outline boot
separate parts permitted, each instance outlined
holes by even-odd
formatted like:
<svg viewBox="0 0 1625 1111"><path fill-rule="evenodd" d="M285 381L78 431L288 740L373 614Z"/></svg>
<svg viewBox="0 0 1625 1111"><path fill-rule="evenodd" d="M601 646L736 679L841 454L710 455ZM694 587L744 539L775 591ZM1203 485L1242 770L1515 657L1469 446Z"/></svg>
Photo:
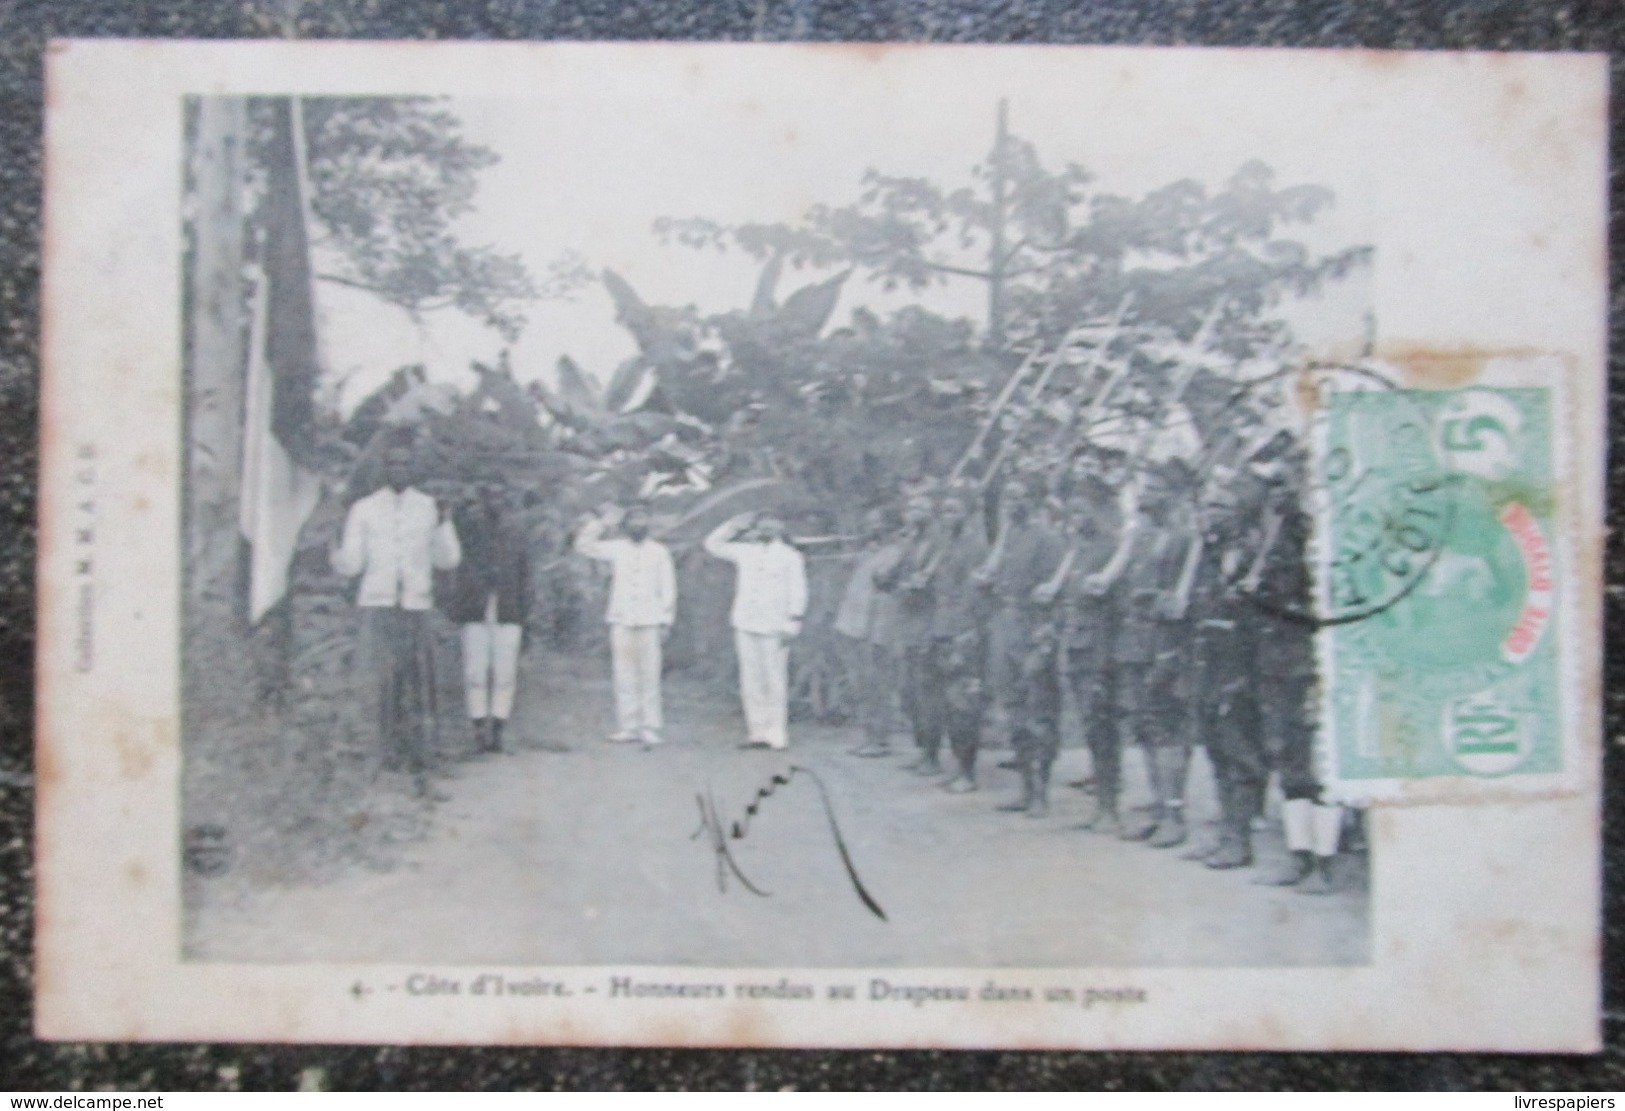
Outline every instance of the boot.
<svg viewBox="0 0 1625 1111"><path fill-rule="evenodd" d="M1313 869L1313 801L1304 797L1285 800L1282 805L1282 823L1286 846L1292 856L1286 868L1258 878L1255 883L1274 886L1293 886L1305 880Z"/></svg>
<svg viewBox="0 0 1625 1111"><path fill-rule="evenodd" d="M1314 870L1296 887L1300 893L1318 895L1331 894L1335 889L1332 874L1332 862L1338 852L1343 816L1340 805L1315 803L1312 807L1310 815L1314 860Z"/></svg>
<svg viewBox="0 0 1625 1111"><path fill-rule="evenodd" d="M952 741L950 750L957 767L956 775L942 786L951 793L959 794L972 792L978 789L976 778L976 766L978 751L974 736L968 743L962 735L955 740L951 731L950 736Z"/></svg>
<svg viewBox="0 0 1625 1111"><path fill-rule="evenodd" d="M1118 836L1121 831L1121 824L1118 815L1116 796L1111 794L1102 794L1098 800L1095 811L1088 820L1077 825L1076 829L1093 832L1108 836Z"/></svg>
<svg viewBox="0 0 1625 1111"><path fill-rule="evenodd" d="M938 754L934 749L926 752L912 768L915 774L924 777L939 775L943 771Z"/></svg>
<svg viewBox="0 0 1625 1111"><path fill-rule="evenodd" d="M1207 867L1220 870L1248 867L1253 863L1251 840L1251 790L1248 786L1233 784L1226 786L1221 795L1224 811L1219 844L1204 862Z"/></svg>
<svg viewBox="0 0 1625 1111"><path fill-rule="evenodd" d="M1181 854L1181 859L1204 863L1220 851L1225 846L1233 824L1236 802L1233 786L1227 778L1216 770L1215 775L1215 792L1221 815L1213 824L1214 830L1212 838L1205 837ZM1198 841L1193 828L1192 842Z"/></svg>
<svg viewBox="0 0 1625 1111"><path fill-rule="evenodd" d="M1034 770L1035 788L1033 802L1026 812L1026 817L1036 819L1048 817L1049 813L1048 791L1050 775L1050 769L1048 765L1044 765Z"/></svg>
<svg viewBox="0 0 1625 1111"><path fill-rule="evenodd" d="M1149 846L1155 848L1170 848L1179 846L1185 842L1188 834L1183 817L1183 804L1176 802L1165 803L1163 816L1152 830L1147 840Z"/></svg>
<svg viewBox="0 0 1625 1111"><path fill-rule="evenodd" d="M1147 816L1121 823L1119 838L1126 841L1145 841L1153 835L1165 815L1164 800L1167 796L1156 748L1142 747L1144 763L1153 801Z"/></svg>
<svg viewBox="0 0 1625 1111"><path fill-rule="evenodd" d="M997 809L1003 812L1026 812L1034 803L1036 792L1035 773L1029 764L1021 766L1023 785L1023 794L1019 800L999 805Z"/></svg>
<svg viewBox="0 0 1625 1111"><path fill-rule="evenodd" d="M1314 854L1308 850L1293 850L1285 868L1272 873L1261 875L1252 882L1266 886L1296 886L1310 876L1314 869Z"/></svg>
<svg viewBox="0 0 1625 1111"><path fill-rule="evenodd" d="M1181 746L1167 746L1156 749L1152 755L1158 770L1157 779L1162 792L1163 814L1148 843L1155 848L1172 848L1184 843L1188 836L1183 814L1186 775L1189 761L1189 750Z"/></svg>
<svg viewBox="0 0 1625 1111"><path fill-rule="evenodd" d="M1216 853L1223 842L1224 835L1222 827L1217 837L1213 839L1204 838L1199 841L1195 841L1190 848L1180 854L1180 859L1199 863L1204 862Z"/></svg>
<svg viewBox="0 0 1625 1111"><path fill-rule="evenodd" d="M902 770L912 772L917 772L926 767L930 757L922 748L914 760L907 764L902 766Z"/></svg>
<svg viewBox="0 0 1625 1111"><path fill-rule="evenodd" d="M483 754L489 751L488 728L490 719L486 717L474 718L472 722L473 740L473 750L475 754Z"/></svg>
<svg viewBox="0 0 1625 1111"><path fill-rule="evenodd" d="M958 768L957 774L943 785L944 790L952 794L962 794L975 792L978 788L975 778L975 750L967 751L961 748L955 751Z"/></svg>
<svg viewBox="0 0 1625 1111"><path fill-rule="evenodd" d="M1336 891L1332 876L1332 863L1335 857L1315 854L1310 872L1295 886L1298 893L1308 895L1327 895Z"/></svg>
<svg viewBox="0 0 1625 1111"><path fill-rule="evenodd" d="M1134 818L1120 821L1119 825L1118 836L1120 840L1137 842L1145 841L1151 837L1160 822L1160 818L1154 815L1137 815Z"/></svg>
<svg viewBox="0 0 1625 1111"><path fill-rule="evenodd" d="M1228 806L1223 804L1224 790L1222 785L1217 789L1221 804L1221 817L1217 821L1205 823L1199 832L1196 826L1190 825L1190 847L1180 854L1180 859L1201 863L1217 853L1224 841L1227 822Z"/></svg>
<svg viewBox="0 0 1625 1111"><path fill-rule="evenodd" d="M489 738L489 750L494 753L500 753L504 752L503 739L503 732L505 723L503 719L492 717L491 721Z"/></svg>
<svg viewBox="0 0 1625 1111"><path fill-rule="evenodd" d="M1219 843L1212 853L1203 861L1206 867L1217 870L1226 870L1251 866L1253 861L1250 839L1250 831L1243 831L1233 822L1227 822L1221 831Z"/></svg>
<svg viewBox="0 0 1625 1111"><path fill-rule="evenodd" d="M1344 821L1344 842L1351 853L1360 853L1368 850L1368 844L1366 828L1366 811L1359 809L1350 809L1345 812Z"/></svg>

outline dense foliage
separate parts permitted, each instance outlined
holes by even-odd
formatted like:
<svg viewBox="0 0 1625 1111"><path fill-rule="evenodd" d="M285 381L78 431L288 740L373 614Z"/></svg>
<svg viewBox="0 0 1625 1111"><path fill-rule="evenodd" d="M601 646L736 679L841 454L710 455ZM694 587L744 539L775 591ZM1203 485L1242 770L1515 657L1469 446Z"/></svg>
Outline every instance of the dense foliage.
<svg viewBox="0 0 1625 1111"><path fill-rule="evenodd" d="M456 115L431 98L367 98L305 98L302 103L309 160L310 206L320 232L314 244L331 266L317 275L324 280L364 289L416 315L450 307L478 319L512 340L524 329L524 304L578 285L583 275L570 259L561 259L540 286L517 254L461 242L451 229L455 220L473 209L479 172L498 161L498 154L463 138Z"/></svg>

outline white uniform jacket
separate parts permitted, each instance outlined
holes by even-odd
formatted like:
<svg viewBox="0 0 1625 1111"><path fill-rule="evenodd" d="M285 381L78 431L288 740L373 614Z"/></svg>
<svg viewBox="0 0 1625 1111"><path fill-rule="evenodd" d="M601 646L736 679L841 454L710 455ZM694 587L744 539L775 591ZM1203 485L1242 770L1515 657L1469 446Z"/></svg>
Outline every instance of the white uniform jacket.
<svg viewBox="0 0 1625 1111"><path fill-rule="evenodd" d="M677 593L673 561L667 546L651 539L635 542L627 538L602 539L603 523L593 520L583 526L575 541L575 551L590 558L609 563L611 567L611 586L606 618L608 624L630 627L670 626L674 622Z"/></svg>
<svg viewBox="0 0 1625 1111"><path fill-rule="evenodd" d="M332 557L333 570L346 577L362 576L357 603L363 607L397 607L408 610L428 610L433 604L432 570L453 570L462 558L457 534L450 521L440 522L434 499L412 487L398 493L386 486L354 503L347 513L341 544Z"/></svg>
<svg viewBox="0 0 1625 1111"><path fill-rule="evenodd" d="M735 597L731 613L731 624L737 631L762 635L798 635L807 603L807 588L804 559L796 549L781 541L765 544L757 542L732 542L723 538L737 525L730 521L711 533L704 542L705 550L714 556L735 563L737 570Z"/></svg>

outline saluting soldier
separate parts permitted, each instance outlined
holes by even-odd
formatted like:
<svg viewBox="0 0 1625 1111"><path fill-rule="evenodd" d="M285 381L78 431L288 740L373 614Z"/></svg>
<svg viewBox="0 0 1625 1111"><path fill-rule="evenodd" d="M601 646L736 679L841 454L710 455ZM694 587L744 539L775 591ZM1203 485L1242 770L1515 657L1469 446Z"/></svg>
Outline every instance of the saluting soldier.
<svg viewBox="0 0 1625 1111"><path fill-rule="evenodd" d="M735 635L741 698L748 738L740 748L782 750L788 747L788 663L790 643L800 634L808 597L804 556L788 542L783 519L771 513L738 516L717 526L701 543L706 553L736 565L735 594L730 619Z"/></svg>

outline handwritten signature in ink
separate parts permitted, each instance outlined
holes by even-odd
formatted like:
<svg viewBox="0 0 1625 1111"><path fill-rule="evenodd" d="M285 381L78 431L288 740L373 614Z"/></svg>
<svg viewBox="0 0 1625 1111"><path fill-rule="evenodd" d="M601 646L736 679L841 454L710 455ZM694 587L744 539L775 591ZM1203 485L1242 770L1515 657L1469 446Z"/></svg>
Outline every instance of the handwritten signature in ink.
<svg viewBox="0 0 1625 1111"><path fill-rule="evenodd" d="M743 818L730 824L724 822L709 787L704 794L696 794L696 800L700 813L700 824L690 839L705 837L716 859L719 890L726 892L730 873L751 893L766 898L771 894L753 882L740 867L732 852L732 843L745 840L763 802L802 775L817 788L833 842L854 891L866 908L883 922L888 920L882 908L861 882L835 815L827 787L817 773L803 766L791 765L786 772L774 774L766 784L757 790L753 799L745 808Z"/></svg>

